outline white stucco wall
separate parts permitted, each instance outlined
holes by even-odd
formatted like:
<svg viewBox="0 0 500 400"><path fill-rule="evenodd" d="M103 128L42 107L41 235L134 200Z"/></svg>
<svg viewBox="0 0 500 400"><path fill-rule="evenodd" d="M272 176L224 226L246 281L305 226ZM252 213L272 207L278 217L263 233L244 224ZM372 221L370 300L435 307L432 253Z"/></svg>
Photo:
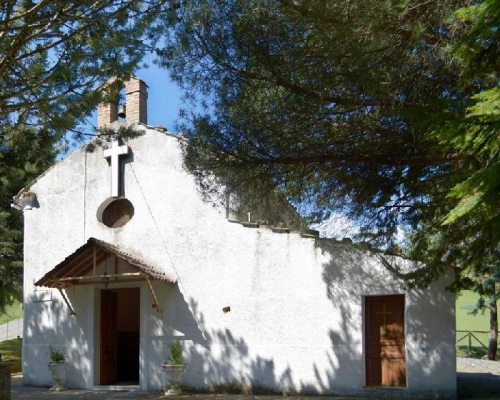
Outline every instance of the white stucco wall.
<svg viewBox="0 0 500 400"><path fill-rule="evenodd" d="M47 367L49 344L66 349L70 360L69 386L89 389L98 383L99 321L99 285L74 286L66 291L77 316L68 316L68 310L57 291L34 287L33 283L92 237L114 244L177 278L177 283L152 282L164 311L158 314L151 306L153 299L146 283L128 284L140 288L140 384L142 390L159 390L162 379L160 366L166 354L168 343L181 338L188 366L185 383L198 388L233 383L262 386L280 391L285 389L316 393L380 395L380 389L364 389L364 296L405 293L407 387L387 392L386 396L423 395L452 395L455 391L454 296L444 290L446 278L426 290L405 292L402 284L393 278L382 264L379 255L327 240L301 237L298 233L275 233L266 227L250 228L227 221L225 210L203 201L193 178L183 170L179 139L148 128L146 134L128 142L133 154L124 165L124 196L134 204L135 216L122 228L110 229L96 219L97 208L111 195L110 169L99 148L92 153L79 149L42 176L30 189L37 194L39 207L25 212L25 328L23 346L24 379L27 384L49 385L50 377ZM226 305L232 309L227 314L222 311Z"/></svg>

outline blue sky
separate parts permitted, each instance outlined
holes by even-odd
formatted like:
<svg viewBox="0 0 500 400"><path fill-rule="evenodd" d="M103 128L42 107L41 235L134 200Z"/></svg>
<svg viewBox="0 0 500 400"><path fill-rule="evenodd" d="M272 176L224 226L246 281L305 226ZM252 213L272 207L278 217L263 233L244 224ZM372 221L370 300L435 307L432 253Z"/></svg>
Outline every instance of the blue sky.
<svg viewBox="0 0 500 400"><path fill-rule="evenodd" d="M166 127L171 133L176 133L175 124L177 120L181 106L181 92L178 86L170 80L168 71L164 69L159 69L156 65L152 65L147 69L140 69L135 75L144 81L148 86L148 125L160 125Z"/></svg>

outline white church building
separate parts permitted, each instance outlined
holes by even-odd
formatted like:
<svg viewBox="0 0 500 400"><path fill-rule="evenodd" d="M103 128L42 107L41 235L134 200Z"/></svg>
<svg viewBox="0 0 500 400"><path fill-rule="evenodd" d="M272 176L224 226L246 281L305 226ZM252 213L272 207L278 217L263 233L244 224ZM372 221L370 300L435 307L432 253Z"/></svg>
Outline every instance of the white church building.
<svg viewBox="0 0 500 400"><path fill-rule="evenodd" d="M187 367L183 380L185 387L203 390L237 386L246 390L309 394L404 398L456 398L456 383L454 295L445 290L452 273L424 290L409 290L387 270L386 263L412 266L408 261L338 241L320 238L315 231L299 230L293 210L270 199L259 211L248 208L235 194L227 195L225 204L208 201L194 178L183 166L182 146L189 145L184 138L147 124L147 85L134 77L126 83L127 119L117 121L116 106L100 105L97 124L115 128L133 126L144 134L125 143L116 141L97 146L85 144L37 178L14 199L23 212L25 228L23 369L25 385L50 386L49 346L64 351L67 357L67 387L86 389L119 385L142 391L162 390L162 362L167 358L170 343L179 339Z"/></svg>

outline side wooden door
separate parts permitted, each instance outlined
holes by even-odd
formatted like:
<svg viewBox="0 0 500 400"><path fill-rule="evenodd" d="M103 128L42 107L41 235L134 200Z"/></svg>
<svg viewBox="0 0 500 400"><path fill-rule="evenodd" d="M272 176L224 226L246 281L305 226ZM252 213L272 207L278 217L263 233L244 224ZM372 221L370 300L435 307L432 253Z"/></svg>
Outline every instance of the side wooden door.
<svg viewBox="0 0 500 400"><path fill-rule="evenodd" d="M117 379L117 295L115 292L108 290L101 290L101 327L100 370L100 384L105 385L115 383Z"/></svg>
<svg viewBox="0 0 500 400"><path fill-rule="evenodd" d="M381 386L406 387L405 333L404 324L404 310L405 306L404 295L392 295L390 296L378 296L366 297L365 304L365 313L366 375L366 386Z"/></svg>

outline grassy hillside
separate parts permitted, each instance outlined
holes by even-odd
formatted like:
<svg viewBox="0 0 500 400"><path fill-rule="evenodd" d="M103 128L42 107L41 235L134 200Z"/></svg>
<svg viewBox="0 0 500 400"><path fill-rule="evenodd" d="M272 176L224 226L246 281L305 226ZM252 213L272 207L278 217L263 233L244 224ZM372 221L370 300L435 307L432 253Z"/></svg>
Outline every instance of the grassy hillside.
<svg viewBox="0 0 500 400"><path fill-rule="evenodd" d="M490 316L488 310L480 311L474 316L471 312L477 303L479 296L471 291L464 291L456 298L456 318L457 340L461 340L457 344L458 355L463 356L469 354L469 338L467 333L458 331L471 331L474 337L471 336L472 356L481 357L486 354L486 350L482 345L487 346L489 336L489 320ZM488 333L478 333L480 332L488 332Z"/></svg>
<svg viewBox="0 0 500 400"><path fill-rule="evenodd" d="M4 312L0 314L0 324L3 324L10 321L20 318L22 318L23 314L23 311L20 304L18 303L17 303L10 306L7 306Z"/></svg>

